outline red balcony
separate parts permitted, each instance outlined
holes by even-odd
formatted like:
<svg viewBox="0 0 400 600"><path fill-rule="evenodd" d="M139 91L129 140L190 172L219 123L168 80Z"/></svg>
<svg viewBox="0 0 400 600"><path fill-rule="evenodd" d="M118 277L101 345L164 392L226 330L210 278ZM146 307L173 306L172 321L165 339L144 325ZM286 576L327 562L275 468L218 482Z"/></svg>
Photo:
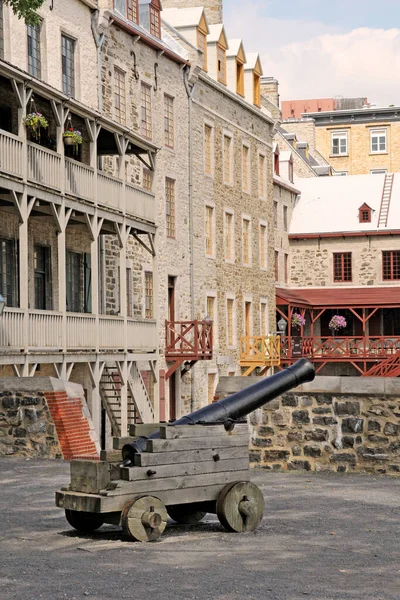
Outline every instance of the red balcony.
<svg viewBox="0 0 400 600"><path fill-rule="evenodd" d="M211 360L213 353L213 325L212 321L207 319L203 321L166 321L166 336L165 357L167 362L174 362L165 375L167 379L183 364L186 372L199 360Z"/></svg>

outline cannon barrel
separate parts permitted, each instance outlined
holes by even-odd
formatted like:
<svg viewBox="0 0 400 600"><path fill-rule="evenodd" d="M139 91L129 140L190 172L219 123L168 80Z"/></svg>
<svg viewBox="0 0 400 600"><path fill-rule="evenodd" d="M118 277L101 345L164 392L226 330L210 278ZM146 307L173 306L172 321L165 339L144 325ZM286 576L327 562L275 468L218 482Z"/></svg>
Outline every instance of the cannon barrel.
<svg viewBox="0 0 400 600"><path fill-rule="evenodd" d="M251 386L217 402L206 406L194 412L179 419L173 423L174 426L203 423L208 424L225 422L242 418L284 393L303 383L311 381L315 378L315 370L311 363L305 359L300 360L283 370ZM143 437L138 438L135 442L123 445L122 456L125 464L133 464L134 455L144 450L147 439L155 439L159 437L159 431L150 435L149 438Z"/></svg>

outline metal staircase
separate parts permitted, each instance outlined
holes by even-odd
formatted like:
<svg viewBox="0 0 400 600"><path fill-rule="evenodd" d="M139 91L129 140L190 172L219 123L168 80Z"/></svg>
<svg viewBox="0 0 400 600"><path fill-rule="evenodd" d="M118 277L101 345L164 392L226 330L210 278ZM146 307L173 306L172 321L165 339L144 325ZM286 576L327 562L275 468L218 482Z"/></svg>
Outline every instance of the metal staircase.
<svg viewBox="0 0 400 600"><path fill-rule="evenodd" d="M127 419L128 425L134 424L139 422L146 423L154 422L154 410L145 384L137 365L133 362L127 382L128 394ZM103 405L111 424L114 437L121 437L121 376L117 366L113 366L107 365L104 368L100 383L100 393Z"/></svg>
<svg viewBox="0 0 400 600"><path fill-rule="evenodd" d="M387 225L389 210L390 202L392 193L394 174L392 173L386 173L385 178L382 196L379 216L378 221L378 227L386 227Z"/></svg>

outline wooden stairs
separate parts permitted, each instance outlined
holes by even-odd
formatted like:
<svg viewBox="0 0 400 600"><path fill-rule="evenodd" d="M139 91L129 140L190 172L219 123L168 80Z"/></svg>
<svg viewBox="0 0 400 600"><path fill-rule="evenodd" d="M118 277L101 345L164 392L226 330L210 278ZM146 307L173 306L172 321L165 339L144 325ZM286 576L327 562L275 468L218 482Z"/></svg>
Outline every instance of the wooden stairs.
<svg viewBox="0 0 400 600"><path fill-rule="evenodd" d="M379 216L378 221L378 227L385 227L387 226L389 211L390 203L392 192L393 185L394 175L393 173L386 173L385 178L382 196Z"/></svg>
<svg viewBox="0 0 400 600"><path fill-rule="evenodd" d="M372 376L381 377L396 377L400 376L400 350L394 354L384 360L379 362L370 369L362 375L370 377Z"/></svg>

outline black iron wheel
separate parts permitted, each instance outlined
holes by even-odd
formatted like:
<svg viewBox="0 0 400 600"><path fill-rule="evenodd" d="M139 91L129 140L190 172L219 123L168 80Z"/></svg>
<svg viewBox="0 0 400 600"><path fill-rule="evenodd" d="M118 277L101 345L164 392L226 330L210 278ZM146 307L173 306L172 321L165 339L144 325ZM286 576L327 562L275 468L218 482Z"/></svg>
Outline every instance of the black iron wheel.
<svg viewBox="0 0 400 600"><path fill-rule="evenodd" d="M90 533L98 529L103 525L104 521L101 515L99 514L77 511L66 509L65 514L67 520L70 525L78 531L85 533Z"/></svg>

